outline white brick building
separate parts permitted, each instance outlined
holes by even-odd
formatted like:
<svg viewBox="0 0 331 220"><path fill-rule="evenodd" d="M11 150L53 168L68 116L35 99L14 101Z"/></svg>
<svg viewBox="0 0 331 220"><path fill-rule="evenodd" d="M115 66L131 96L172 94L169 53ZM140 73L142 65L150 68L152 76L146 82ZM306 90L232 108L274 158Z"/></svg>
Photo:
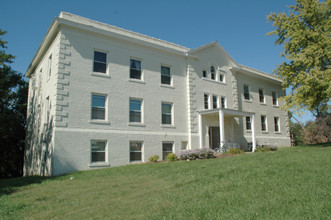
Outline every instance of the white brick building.
<svg viewBox="0 0 331 220"><path fill-rule="evenodd" d="M281 80L259 71L238 64L216 41L195 49L191 49L151 37L62 12L59 17L55 18L31 63L25 75L30 78L29 87L28 112L28 127L24 175L58 175L74 171L91 169L97 167L119 166L138 161L145 162L152 156L158 154L161 159L169 152L179 153L181 149L193 149L207 146L214 148L225 142L247 149L248 143L264 145L290 146L290 141L287 116L285 111L280 110L279 97L285 94L281 87Z"/></svg>

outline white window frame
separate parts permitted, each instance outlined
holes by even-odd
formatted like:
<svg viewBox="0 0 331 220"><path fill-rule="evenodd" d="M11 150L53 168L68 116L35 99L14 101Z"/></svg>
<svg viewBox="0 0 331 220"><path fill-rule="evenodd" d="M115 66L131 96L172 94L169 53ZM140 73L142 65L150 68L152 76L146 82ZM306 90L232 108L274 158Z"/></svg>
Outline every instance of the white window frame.
<svg viewBox="0 0 331 220"><path fill-rule="evenodd" d="M266 115L261 115L261 131L264 132L268 132L268 128L267 117ZM265 129L263 131L263 125L265 125ZM264 124L263 121L263 116L264 118Z"/></svg>
<svg viewBox="0 0 331 220"><path fill-rule="evenodd" d="M252 118L250 116L246 116L245 119L245 127L247 131L251 131L252 129ZM249 125L250 128L248 128L248 123ZM248 119L250 120L247 120Z"/></svg>
<svg viewBox="0 0 331 220"><path fill-rule="evenodd" d="M108 53L107 51L97 50L99 49L94 49L93 52L93 59L92 72L95 74L99 74L104 75L108 73ZM95 53L102 53L106 55L106 61L104 62L100 61L96 61L95 58ZM105 65L105 72L95 71L95 63L100 63Z"/></svg>
<svg viewBox="0 0 331 220"><path fill-rule="evenodd" d="M244 100L249 101L251 100L250 93L250 86L246 84L244 84L243 87L243 92ZM248 99L246 99L246 95L244 94L246 94L245 89L246 86L248 90L247 95L248 93Z"/></svg>
<svg viewBox="0 0 331 220"><path fill-rule="evenodd" d="M107 94L93 93L91 93L91 115L90 117L92 121L107 121L108 119L108 113L107 115L108 107L107 109L108 103L108 98ZM93 104L93 96L104 96L105 98L105 104L104 108L100 107L94 107ZM93 116L93 108L100 108L104 109L104 119L94 119Z"/></svg>
<svg viewBox="0 0 331 220"><path fill-rule="evenodd" d="M215 67L212 65L210 68L210 79L212 80L217 80L217 75ZM213 78L214 76L214 79Z"/></svg>
<svg viewBox="0 0 331 220"><path fill-rule="evenodd" d="M144 160L143 156L144 142L139 140L130 140L129 145L129 150L130 156L129 154L129 159L131 163L134 162L143 162ZM136 151L131 151L131 144L134 144L132 143L137 143L141 144L141 149L140 151L138 150ZM140 155L141 159L139 160L131 160L131 154L132 152L134 153L138 153L140 152Z"/></svg>
<svg viewBox="0 0 331 220"><path fill-rule="evenodd" d="M258 92L259 96L259 100L260 104L265 104L265 94L264 89L260 88L259 88ZM260 92L262 92L262 96L263 100L261 102L261 96Z"/></svg>
<svg viewBox="0 0 331 220"><path fill-rule="evenodd" d="M274 127L275 133L280 133L280 118L276 116L274 118Z"/></svg>
<svg viewBox="0 0 331 220"><path fill-rule="evenodd" d="M172 141L166 141L162 142L162 160L165 160L167 155L174 152L174 142ZM172 150L170 151L164 151L164 147L163 145L165 144L171 144L172 146ZM166 156L165 154L166 152Z"/></svg>
<svg viewBox="0 0 331 220"><path fill-rule="evenodd" d="M204 69L202 71L202 77L204 78L208 78L208 71ZM205 71L206 75L204 77L204 73Z"/></svg>
<svg viewBox="0 0 331 220"><path fill-rule="evenodd" d="M210 103L209 98L210 100L210 95L208 93L204 93L204 109L210 109ZM207 96L207 101L206 99ZM207 103L207 107L206 105Z"/></svg>
<svg viewBox="0 0 331 220"><path fill-rule="evenodd" d="M130 97L129 100L129 123L136 124L143 124L144 120L143 115L143 99ZM131 100L134 101L140 101L140 120L139 122L131 121L130 117L131 113Z"/></svg>
<svg viewBox="0 0 331 220"><path fill-rule="evenodd" d="M219 103L218 96L216 95L212 95L212 108L215 109L219 107Z"/></svg>
<svg viewBox="0 0 331 220"><path fill-rule="evenodd" d="M52 54L50 54L50 56L48 58L48 77L51 77L52 73Z"/></svg>
<svg viewBox="0 0 331 220"><path fill-rule="evenodd" d="M272 102L273 106L278 106L278 97L277 92L273 91L272 92ZM274 100L274 96L275 94L275 98ZM274 101L275 99L275 103Z"/></svg>
<svg viewBox="0 0 331 220"><path fill-rule="evenodd" d="M173 103L169 102L161 102L161 124L164 125L172 126L174 125L174 121L173 118L174 120L173 107L174 109ZM171 110L170 113L163 113L163 109L162 106L164 105L169 105L171 106ZM163 123L163 115L168 115L170 114L171 123Z"/></svg>
<svg viewBox="0 0 331 220"><path fill-rule="evenodd" d="M222 108L227 108L227 100L225 96L221 96L221 98L220 105L221 103L220 107ZM223 107L222 98L224 101L224 107Z"/></svg>
<svg viewBox="0 0 331 220"><path fill-rule="evenodd" d="M106 140L105 140L94 139L90 140L90 163L93 164L104 164L108 162L108 141ZM105 147L104 151L93 151L92 146L92 142L103 142L105 143ZM93 161L93 152L104 152L104 156L105 160L103 161Z"/></svg>
<svg viewBox="0 0 331 220"><path fill-rule="evenodd" d="M144 78L143 73L143 62L142 62L143 60L139 58L134 57L130 57L129 62L129 79L132 80L142 81L144 80L143 76ZM131 75L131 60L138 61L140 62L140 77L139 79L135 78L132 78ZM132 69L135 70L139 70L137 69Z"/></svg>
<svg viewBox="0 0 331 220"><path fill-rule="evenodd" d="M172 80L173 76L172 78L172 69L170 65L162 64L161 65L161 85L171 86L173 85ZM162 82L162 76L166 76L163 74L162 75L162 70L163 66L165 68L169 68L169 77L170 79L169 84L163 83Z"/></svg>

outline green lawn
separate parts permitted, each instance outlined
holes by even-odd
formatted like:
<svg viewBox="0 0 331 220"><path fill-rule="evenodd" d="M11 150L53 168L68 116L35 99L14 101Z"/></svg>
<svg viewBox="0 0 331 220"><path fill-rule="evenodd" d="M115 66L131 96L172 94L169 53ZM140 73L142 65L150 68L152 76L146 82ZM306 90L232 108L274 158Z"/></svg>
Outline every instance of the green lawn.
<svg viewBox="0 0 331 220"><path fill-rule="evenodd" d="M138 219L331 219L331 144L311 146L284 148L274 152L248 154L218 159L135 165L91 171L73 173L68 175L51 178L34 177L0 180L0 219Z"/></svg>

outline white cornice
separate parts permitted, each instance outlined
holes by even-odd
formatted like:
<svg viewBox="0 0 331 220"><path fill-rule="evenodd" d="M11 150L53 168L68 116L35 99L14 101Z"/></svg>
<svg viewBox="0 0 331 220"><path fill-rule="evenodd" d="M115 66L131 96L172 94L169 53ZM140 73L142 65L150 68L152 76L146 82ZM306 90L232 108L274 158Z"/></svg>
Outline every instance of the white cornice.
<svg viewBox="0 0 331 220"><path fill-rule="evenodd" d="M261 71L255 69L242 65L239 66L241 67L230 67L230 70L232 70L236 72L249 75L254 77L262 78L266 80L282 84L282 80L270 74L265 73Z"/></svg>

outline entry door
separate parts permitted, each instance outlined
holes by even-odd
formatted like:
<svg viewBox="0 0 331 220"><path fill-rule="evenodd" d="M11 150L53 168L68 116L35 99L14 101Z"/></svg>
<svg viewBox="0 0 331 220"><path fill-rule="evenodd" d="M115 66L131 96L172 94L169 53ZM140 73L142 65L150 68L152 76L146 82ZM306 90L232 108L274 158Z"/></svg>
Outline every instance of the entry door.
<svg viewBox="0 0 331 220"><path fill-rule="evenodd" d="M218 148L220 143L220 131L219 127L209 127L209 139L210 147L213 149Z"/></svg>

